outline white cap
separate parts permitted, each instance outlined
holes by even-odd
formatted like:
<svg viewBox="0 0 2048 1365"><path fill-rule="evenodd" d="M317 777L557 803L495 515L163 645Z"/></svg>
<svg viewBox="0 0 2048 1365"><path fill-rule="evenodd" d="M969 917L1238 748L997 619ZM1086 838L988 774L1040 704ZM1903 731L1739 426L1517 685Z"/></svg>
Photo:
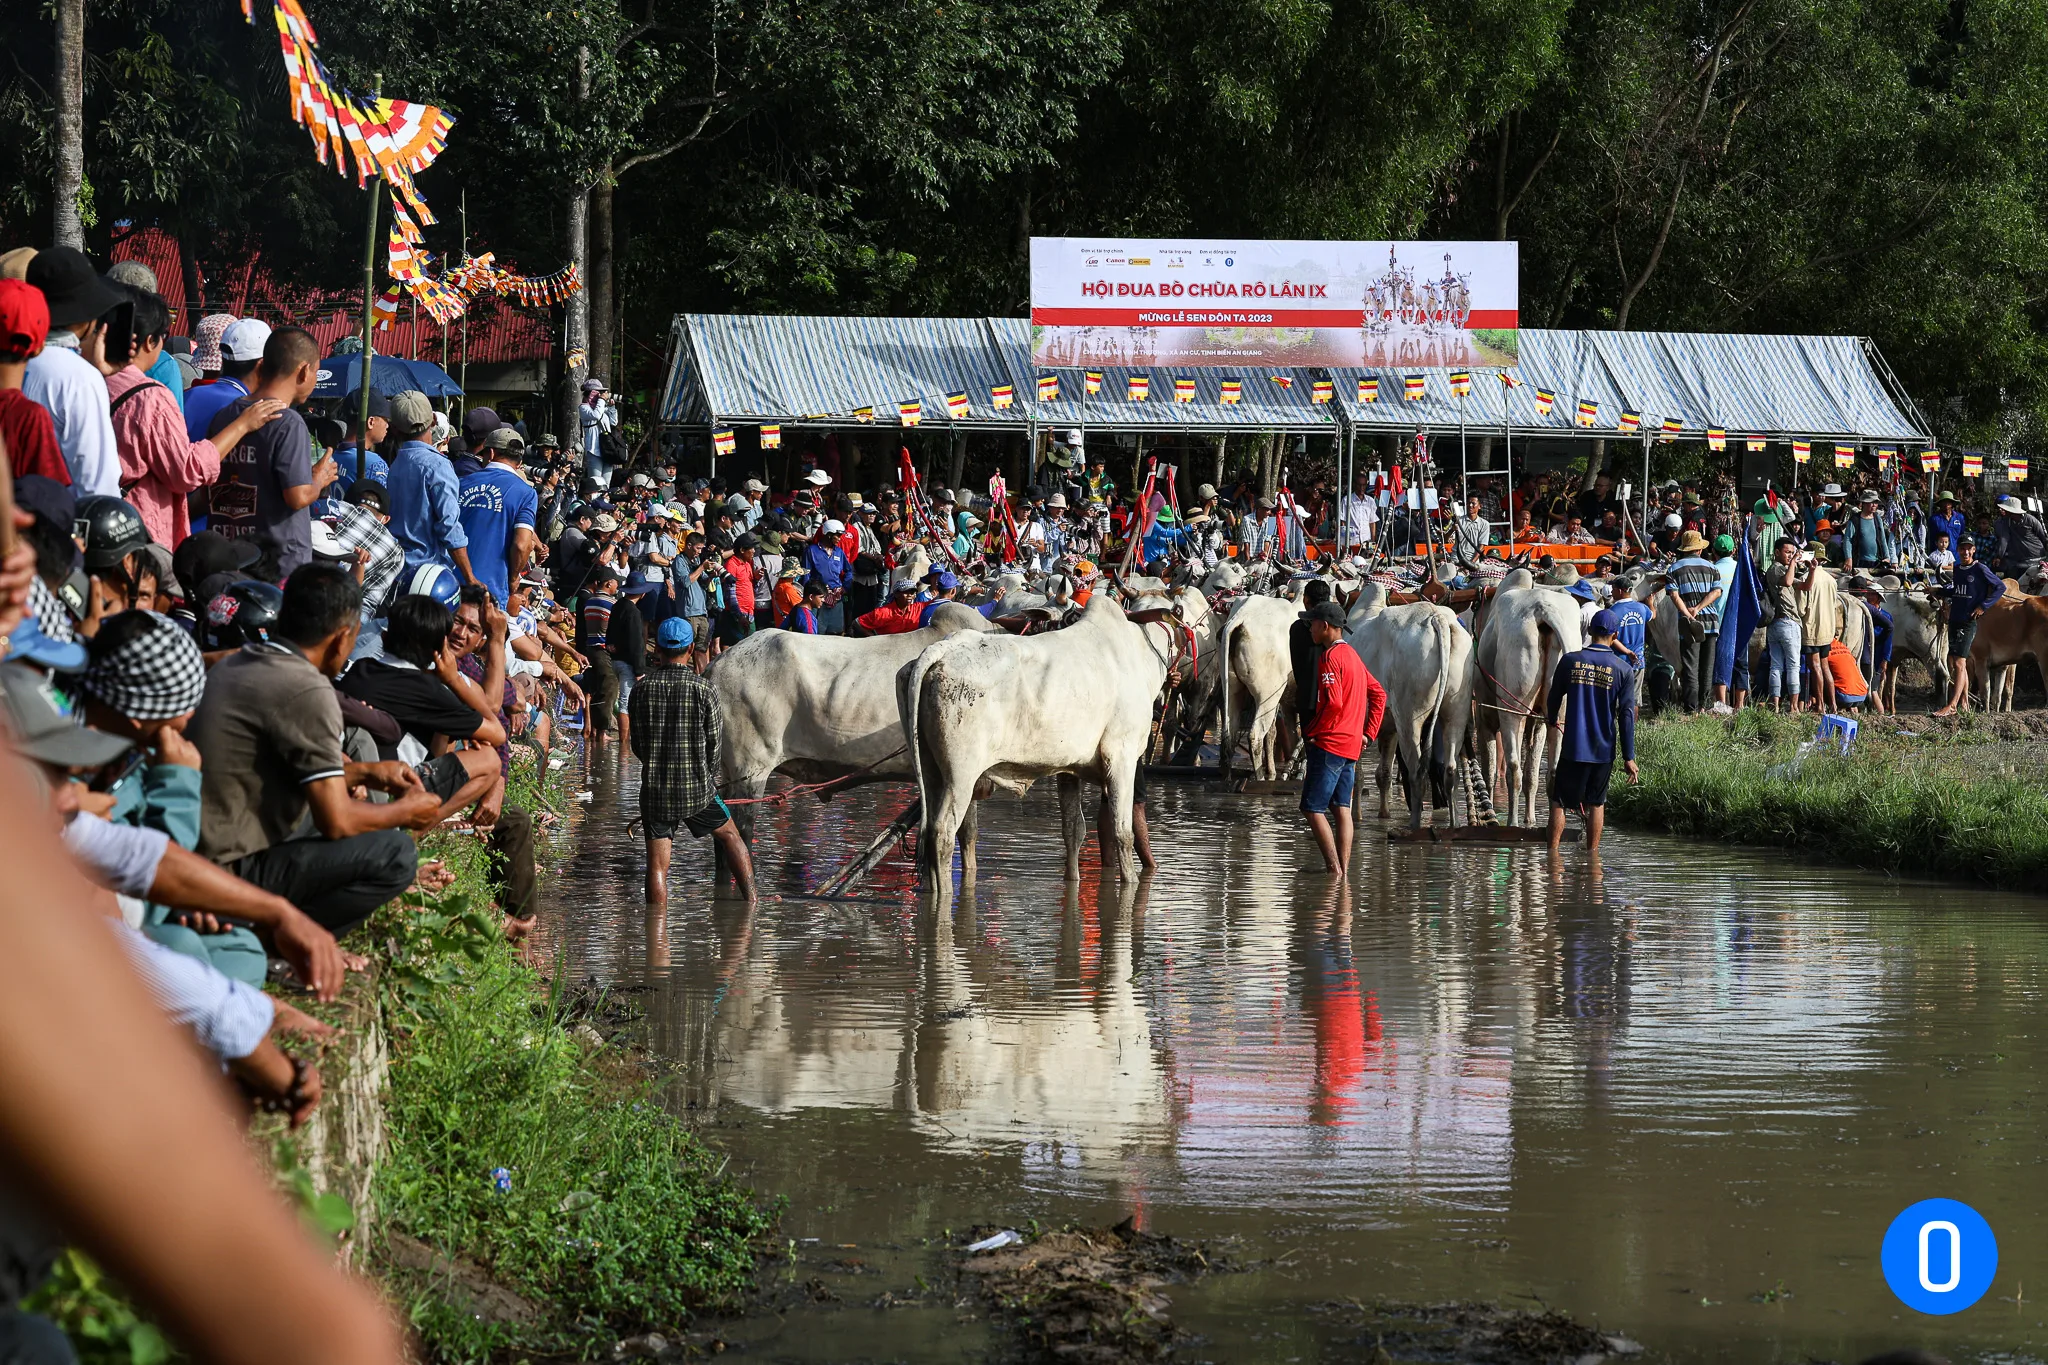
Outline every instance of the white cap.
<svg viewBox="0 0 2048 1365"><path fill-rule="evenodd" d="M1670 513L1664 518L1663 525L1669 529L1677 529L1683 525L1682 518L1678 513Z"/></svg>
<svg viewBox="0 0 2048 1365"><path fill-rule="evenodd" d="M1065 433L1062 444L1079 448L1083 443L1083 433L1077 429L1071 429Z"/></svg>
<svg viewBox="0 0 2048 1365"><path fill-rule="evenodd" d="M225 359L243 362L261 359L266 344L272 333L271 325L258 318L243 318L229 325L221 335L221 351Z"/></svg>
<svg viewBox="0 0 2048 1365"><path fill-rule="evenodd" d="M828 519L823 525L822 529L825 534L832 535L842 535L846 530L844 523L836 519Z"/></svg>
<svg viewBox="0 0 2048 1365"><path fill-rule="evenodd" d="M822 486L831 482L831 476L821 469L814 469L805 477L805 481L815 486Z"/></svg>
<svg viewBox="0 0 2048 1365"><path fill-rule="evenodd" d="M352 552L343 546L333 526L326 521L316 518L310 522L310 548L315 556L330 559L341 559L352 558Z"/></svg>
<svg viewBox="0 0 2048 1365"><path fill-rule="evenodd" d="M750 478L745 483L744 488L749 493L761 493L767 491L767 486L759 480Z"/></svg>

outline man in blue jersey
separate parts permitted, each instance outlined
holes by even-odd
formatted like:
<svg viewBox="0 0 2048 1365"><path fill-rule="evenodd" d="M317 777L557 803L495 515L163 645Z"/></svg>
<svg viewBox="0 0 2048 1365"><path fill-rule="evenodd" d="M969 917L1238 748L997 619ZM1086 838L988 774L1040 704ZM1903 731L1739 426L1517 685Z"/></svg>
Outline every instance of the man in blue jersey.
<svg viewBox="0 0 2048 1365"><path fill-rule="evenodd" d="M501 426L485 436L485 451L490 461L477 471L462 477L459 486L459 517L468 543L466 548L477 581L489 588L500 605L509 597L509 584L522 574L535 546L539 496L519 471L520 452L512 429Z"/></svg>
<svg viewBox="0 0 2048 1365"><path fill-rule="evenodd" d="M1546 719L1556 738L1558 761L1552 777L1549 846L1554 854L1562 842L1567 810L1577 810L1586 826L1589 855L1596 855L1604 824L1604 809L1611 771L1618 747L1630 784L1640 780L1634 756L1634 730L1636 715L1636 668L1617 650L1616 635L1619 623L1612 609L1596 611L1588 627L1589 647L1563 656L1550 681Z"/></svg>

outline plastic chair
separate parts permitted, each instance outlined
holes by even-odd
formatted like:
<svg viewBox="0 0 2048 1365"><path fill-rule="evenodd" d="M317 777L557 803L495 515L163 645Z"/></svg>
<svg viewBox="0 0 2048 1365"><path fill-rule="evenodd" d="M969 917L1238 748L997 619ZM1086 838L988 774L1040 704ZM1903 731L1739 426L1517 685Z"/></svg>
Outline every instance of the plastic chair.
<svg viewBox="0 0 2048 1365"><path fill-rule="evenodd" d="M1838 739L1838 753L1846 756L1859 732L1858 721L1852 717L1829 713L1822 717L1816 740L1823 743L1832 738Z"/></svg>

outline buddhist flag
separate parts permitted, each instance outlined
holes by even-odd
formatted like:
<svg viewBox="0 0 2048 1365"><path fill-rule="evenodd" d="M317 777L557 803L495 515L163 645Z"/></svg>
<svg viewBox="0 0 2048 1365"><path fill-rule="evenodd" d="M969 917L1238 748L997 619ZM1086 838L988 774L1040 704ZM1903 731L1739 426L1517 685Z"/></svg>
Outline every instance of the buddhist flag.
<svg viewBox="0 0 2048 1365"><path fill-rule="evenodd" d="M1085 393L1091 396L1099 394L1103 380L1103 372L1099 370L1084 371L1084 385Z"/></svg>
<svg viewBox="0 0 2048 1365"><path fill-rule="evenodd" d="M1766 446L1766 438L1758 435L1752 435L1745 438L1745 447L1748 452L1753 453L1762 452Z"/></svg>
<svg viewBox="0 0 2048 1365"><path fill-rule="evenodd" d="M1005 410L1012 407L1014 400L1014 387L1010 384L1000 384L991 387L991 407L997 410Z"/></svg>
<svg viewBox="0 0 2048 1365"><path fill-rule="evenodd" d="M1404 396L1407 401L1421 401L1426 395L1426 376L1418 374L1404 376Z"/></svg>
<svg viewBox="0 0 2048 1365"><path fill-rule="evenodd" d="M1334 386L1332 381L1317 380L1312 383L1312 403L1319 404L1326 404L1332 401L1334 394Z"/></svg>
<svg viewBox="0 0 2048 1365"><path fill-rule="evenodd" d="M1618 428L1622 433L1633 433L1639 429L1641 421L1641 416L1639 412L1624 409L1619 419Z"/></svg>
<svg viewBox="0 0 2048 1365"><path fill-rule="evenodd" d="M1045 375L1038 378L1038 401L1045 403L1056 401L1060 398L1059 381L1057 375Z"/></svg>
<svg viewBox="0 0 2048 1365"><path fill-rule="evenodd" d="M1449 379L1451 392L1454 397L1464 397L1469 396L1471 389L1471 374L1467 371L1455 371L1450 374Z"/></svg>
<svg viewBox="0 0 2048 1365"><path fill-rule="evenodd" d="M1923 474L1933 474L1939 470L1941 461L1940 451L1933 449L1925 449L1920 454L1920 461Z"/></svg>
<svg viewBox="0 0 2048 1365"><path fill-rule="evenodd" d="M1220 382L1220 401L1224 404L1234 405L1241 402L1241 381L1237 379L1227 379Z"/></svg>
<svg viewBox="0 0 2048 1365"><path fill-rule="evenodd" d="M1966 477L1981 477L1983 470L1983 455L1979 452L1965 452L1962 457L1961 464L1961 472Z"/></svg>
<svg viewBox="0 0 2048 1365"><path fill-rule="evenodd" d="M1673 442L1682 429L1680 421L1675 417L1667 416L1660 422L1660 443L1669 443Z"/></svg>
<svg viewBox="0 0 2048 1365"><path fill-rule="evenodd" d="M921 402L917 400L904 400L899 403L899 412L900 424L904 427L914 427L920 424L921 418Z"/></svg>
<svg viewBox="0 0 2048 1365"><path fill-rule="evenodd" d="M1707 432L1707 444L1711 451L1725 451L1727 443L1727 435L1725 429L1715 428L1709 428Z"/></svg>
<svg viewBox="0 0 2048 1365"><path fill-rule="evenodd" d="M949 418L957 420L967 417L969 413L969 398L965 392L947 395L945 401Z"/></svg>
<svg viewBox="0 0 2048 1365"><path fill-rule="evenodd" d="M1853 446L1838 444L1834 447L1835 463L1838 468L1848 468L1854 465L1856 452Z"/></svg>
<svg viewBox="0 0 2048 1365"><path fill-rule="evenodd" d="M1175 378L1174 383L1174 389L1173 400L1177 403L1194 403L1196 395L1196 381L1192 378Z"/></svg>
<svg viewBox="0 0 2048 1365"><path fill-rule="evenodd" d="M373 305L377 329L382 330L390 328L396 319L401 291L399 286L393 285L385 290L375 301Z"/></svg>
<svg viewBox="0 0 2048 1365"><path fill-rule="evenodd" d="M722 456L732 454L735 448L735 435L732 430L727 429L713 432L714 452Z"/></svg>
<svg viewBox="0 0 2048 1365"><path fill-rule="evenodd" d="M1535 411L1538 416L1547 416L1551 413L1555 400L1555 392L1538 387L1534 390L1533 399Z"/></svg>
<svg viewBox="0 0 2048 1365"><path fill-rule="evenodd" d="M853 414L856 420L863 423L871 423L874 419L874 408L870 405L865 405L855 409Z"/></svg>
<svg viewBox="0 0 2048 1365"><path fill-rule="evenodd" d="M2029 470L2029 464L2028 459L2021 457L2008 457L2007 474L2008 479L2017 482L2026 482Z"/></svg>
<svg viewBox="0 0 2048 1365"><path fill-rule="evenodd" d="M1577 411L1576 425L1583 428L1589 428L1594 426L1597 420L1599 406L1597 400L1583 399L1578 402Z"/></svg>
<svg viewBox="0 0 2048 1365"><path fill-rule="evenodd" d="M1896 455L1896 448L1881 447L1876 449L1875 456L1880 470L1887 468L1890 462Z"/></svg>
<svg viewBox="0 0 2048 1365"><path fill-rule="evenodd" d="M1510 372L1504 370L1497 372L1499 378L1505 389L1512 389L1521 387L1522 382Z"/></svg>
<svg viewBox="0 0 2048 1365"><path fill-rule="evenodd" d="M781 428L779 424L763 424L758 431L759 447L764 450L780 448L781 443Z"/></svg>
<svg viewBox="0 0 2048 1365"><path fill-rule="evenodd" d="M1376 403L1378 395L1379 383L1377 377L1362 377L1357 382L1357 402L1361 404L1369 404Z"/></svg>
<svg viewBox="0 0 2048 1365"><path fill-rule="evenodd" d="M1270 375L1271 381L1283 389L1291 389L1293 381L1291 376L1279 374Z"/></svg>
<svg viewBox="0 0 2048 1365"><path fill-rule="evenodd" d="M1806 464L1810 458L1810 443L1803 440L1793 440L1792 445L1793 456L1797 464Z"/></svg>
<svg viewBox="0 0 2048 1365"><path fill-rule="evenodd" d="M1147 400L1149 396L1149 375L1133 375L1128 378L1127 385L1127 402L1142 402Z"/></svg>

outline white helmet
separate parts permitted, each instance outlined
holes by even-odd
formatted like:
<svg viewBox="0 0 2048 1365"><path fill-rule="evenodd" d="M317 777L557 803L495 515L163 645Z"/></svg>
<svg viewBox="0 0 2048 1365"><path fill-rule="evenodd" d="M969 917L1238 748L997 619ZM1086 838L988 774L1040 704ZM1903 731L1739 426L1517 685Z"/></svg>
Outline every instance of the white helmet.
<svg viewBox="0 0 2048 1365"><path fill-rule="evenodd" d="M846 528L842 521L835 519L829 519L823 523L822 529L823 533L836 536L844 533Z"/></svg>
<svg viewBox="0 0 2048 1365"><path fill-rule="evenodd" d="M1676 513L1666 514L1663 523L1664 527L1668 529L1678 529L1683 525L1682 517Z"/></svg>

